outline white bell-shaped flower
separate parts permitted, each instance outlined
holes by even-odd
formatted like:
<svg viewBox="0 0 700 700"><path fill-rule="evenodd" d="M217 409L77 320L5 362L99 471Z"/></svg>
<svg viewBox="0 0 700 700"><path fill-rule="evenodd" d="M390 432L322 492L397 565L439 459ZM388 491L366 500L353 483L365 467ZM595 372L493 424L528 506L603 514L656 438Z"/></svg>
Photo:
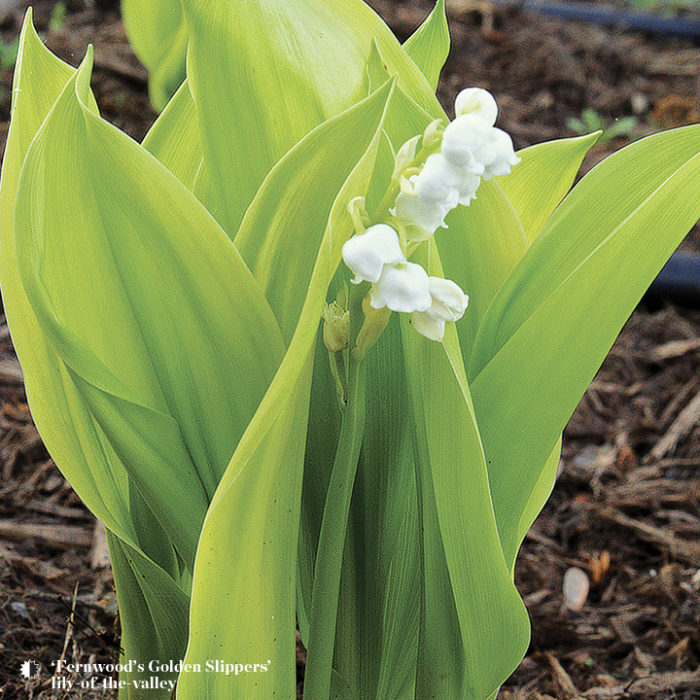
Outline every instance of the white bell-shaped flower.
<svg viewBox="0 0 700 700"><path fill-rule="evenodd" d="M461 171L450 164L441 153L435 153L428 157L420 173L411 177L411 182L416 195L425 201L439 201L446 202L454 199L454 190L459 187L461 179Z"/></svg>
<svg viewBox="0 0 700 700"><path fill-rule="evenodd" d="M472 173L464 172L462 176L458 189L458 194L459 196L458 203L467 207L476 196L476 192L481 182L481 177Z"/></svg>
<svg viewBox="0 0 700 700"><path fill-rule="evenodd" d="M486 147L483 153L485 169L483 176L485 180L490 180L492 177L510 174L512 166L522 161L515 153L511 137L504 131L497 128L493 128Z"/></svg>
<svg viewBox="0 0 700 700"><path fill-rule="evenodd" d="M487 91L481 88L472 87L462 90L458 95L455 102L455 113L457 117L468 114L472 114L481 117L490 126L494 126L498 113L498 109L496 101L492 95Z"/></svg>
<svg viewBox="0 0 700 700"><path fill-rule="evenodd" d="M417 332L432 340L442 341L444 334L446 321L456 321L462 318L468 305L469 298L454 281L432 276L429 279L429 288L431 299L431 305L425 310L416 310L412 315L412 324Z"/></svg>
<svg viewBox="0 0 700 700"><path fill-rule="evenodd" d="M423 267L418 264L408 262L406 263L386 266L378 282L372 286L370 293L370 305L376 309L386 307L393 311L409 313L416 311L425 311L430 307L433 301L430 292L430 279Z"/></svg>
<svg viewBox="0 0 700 700"><path fill-rule="evenodd" d="M384 224L376 224L367 229L365 233L354 236L345 243L342 250L343 259L345 263L355 275L353 283L358 284L364 281L375 283L379 280L385 265L407 262L401 248L397 232L391 226Z"/></svg>
<svg viewBox="0 0 700 700"><path fill-rule="evenodd" d="M457 190L451 189L448 199L433 201L421 198L417 195L403 191L397 196L394 209L390 212L407 226L409 238L416 241L427 236L416 235L412 227L424 232L428 235L434 234L438 227L446 227L445 217L458 203L459 194Z"/></svg>
<svg viewBox="0 0 700 700"><path fill-rule="evenodd" d="M446 321L439 319L435 319L426 312L414 312L411 317L411 322L413 327L417 332L430 340L441 342L444 339Z"/></svg>
<svg viewBox="0 0 700 700"><path fill-rule="evenodd" d="M429 156L420 173L410 178L415 192L420 198L427 201L442 202L446 207L453 208L458 204L468 205L475 196L481 180L480 176L472 173L465 169L456 167L449 162L441 152Z"/></svg>
<svg viewBox="0 0 700 700"><path fill-rule="evenodd" d="M484 172L483 153L484 149L488 147L492 129L488 122L476 114L465 114L457 118L446 127L443 136L441 151L446 160L455 167L466 169L473 174L480 175Z"/></svg>

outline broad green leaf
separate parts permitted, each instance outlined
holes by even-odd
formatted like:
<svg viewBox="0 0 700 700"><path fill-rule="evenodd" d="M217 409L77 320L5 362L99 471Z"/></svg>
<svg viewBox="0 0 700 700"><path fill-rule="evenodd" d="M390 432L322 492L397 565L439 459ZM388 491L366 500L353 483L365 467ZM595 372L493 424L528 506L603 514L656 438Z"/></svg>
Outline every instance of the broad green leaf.
<svg viewBox="0 0 700 700"><path fill-rule="evenodd" d="M537 480L524 507L517 529L518 547L542 510L553 490L560 463L562 441L560 437L541 470ZM515 564L514 558L510 564L512 570Z"/></svg>
<svg viewBox="0 0 700 700"><path fill-rule="evenodd" d="M428 17L414 33L403 45L407 53L421 70L434 90L437 89L440 73L447 59L450 48L450 39L445 8L445 0L437 0L434 8Z"/></svg>
<svg viewBox="0 0 700 700"><path fill-rule="evenodd" d="M561 204L493 302L479 332L470 367L474 400L487 459L495 510L507 561L511 565L522 537L523 520L534 487L542 488L541 471L563 428L632 309L700 213L700 127L695 126L666 132L641 140L610 157L587 175Z"/></svg>
<svg viewBox="0 0 700 700"><path fill-rule="evenodd" d="M160 660L163 664L183 658L188 632L188 613L189 599L186 593L174 583L173 579L160 569L137 548L131 546L107 530L107 539L115 584L119 601L120 641L123 651L122 661L127 665L129 661L147 663L151 660ZM152 690L140 690L139 684L148 682L153 673L146 667L145 672L120 673L120 681L126 681L127 687L119 692L119 697L131 700L171 697L171 689L165 688L160 692ZM164 681L176 681L176 675L160 671L157 676Z"/></svg>
<svg viewBox="0 0 700 700"><path fill-rule="evenodd" d="M477 331L489 305L508 276L526 252L528 243L517 214L497 183L490 181L481 183L475 198L468 207L460 206L447 217L448 229L437 231L435 239L441 250L446 251L442 258L445 276L459 284L470 297L469 307L465 316L457 325L463 355L468 362Z"/></svg>
<svg viewBox="0 0 700 700"><path fill-rule="evenodd" d="M125 30L136 55L149 72L149 95L156 110L162 110L185 78L185 63L188 40L188 35L179 0L121 0L121 9Z"/></svg>
<svg viewBox="0 0 700 700"><path fill-rule="evenodd" d="M529 624L523 605L513 584L500 546L489 488L486 464L469 388L467 384L455 327L448 327L442 345L423 339L405 321L402 330L407 373L418 437L419 502L423 504L424 557L431 563L425 565L425 613L422 619L420 658L417 682L417 698L437 687L437 697L486 697L505 680L522 658L529 640ZM419 253L417 259L433 274L442 276L445 272L436 245ZM445 628L455 630L461 643L445 639ZM488 590L500 592L489 599ZM456 659L453 664L440 658Z"/></svg>
<svg viewBox="0 0 700 700"><path fill-rule="evenodd" d="M195 567L191 613L191 634L185 662L200 663L215 657L223 647L232 658L250 659L252 663L271 662L267 673L234 677L221 674L182 673L177 692L182 698L249 697L293 697L295 692L295 601L296 559L306 422L314 347L327 290L341 257L342 244L352 235L352 224L347 212L348 201L368 190L381 137L383 114L391 86L387 86L363 102L366 129L373 137L333 201L311 276L306 285L306 297L289 347L277 374L234 453L209 510L202 531ZM291 157L270 175L267 185L282 193L299 174L297 160ZM303 222L311 213L298 200L281 197L279 206L287 210L290 229L305 237L308 231L294 226L295 214ZM229 531L243 522L252 536L221 538L220 531ZM318 182L316 189L304 193L309 202L314 202L325 182ZM299 148L318 147L318 142L310 136ZM245 566L232 570L231 562L245 561ZM222 611L221 600L228 602ZM351 110L345 117L355 117Z"/></svg>
<svg viewBox="0 0 700 700"><path fill-rule="evenodd" d="M519 151L517 155L521 158L521 162L515 166L510 174L496 179L515 211L530 243L533 242L556 207L568 192L578 171L584 156L597 140L600 132L584 136L558 140L537 144Z"/></svg>
<svg viewBox="0 0 700 700"><path fill-rule="evenodd" d="M172 659L170 652L159 657L159 650L167 648L183 650L186 640L186 630L176 636L172 629L162 630L150 612L162 601L182 600L187 582L182 578L172 545L128 477L127 472L82 400L58 356L46 341L22 286L16 261L13 211L20 168L32 139L65 85L76 72L45 49L33 29L29 11L23 26L14 83L12 119L4 160L0 193L0 275L4 306L15 347L23 367L28 398L33 418L54 460L86 504L112 530L111 539L120 542L140 561L145 589L143 595L148 612L138 609L138 619L133 618L124 597L129 595L119 583L123 647L140 649L142 658ZM113 559L112 564L115 580L120 581L126 573L121 562ZM166 693L157 693L154 698L167 697ZM152 581L159 581L155 593Z"/></svg>
<svg viewBox="0 0 700 700"><path fill-rule="evenodd" d="M145 149L151 153L181 181L189 190L194 191L196 179L202 165L203 158L200 139L194 112L194 104L187 81L185 81L156 120L144 139L142 144Z"/></svg>
<svg viewBox="0 0 700 700"><path fill-rule="evenodd" d="M350 107L364 95L364 73L372 38L376 39L392 73L399 75L399 84L429 113L440 109L429 84L384 23L361 0L245 0L234 2L215 0L184 0L183 5L190 29L191 41L188 60L188 78L195 101L206 164L214 184L223 226L233 236L262 181L277 161L297 142L320 123Z"/></svg>
<svg viewBox="0 0 700 700"><path fill-rule="evenodd" d="M88 507L119 537L132 543L140 542L139 530L131 519L129 483L124 468L87 411L55 351L46 341L21 283L15 249L14 208L21 165L32 140L67 82L74 76L75 70L52 55L43 45L33 29L30 10L27 14L21 35L13 91L12 120L5 153L0 188L0 281L2 285L3 303L14 345L24 371L26 389L33 418L51 455ZM168 557L159 562L168 568Z"/></svg>
<svg viewBox="0 0 700 700"><path fill-rule="evenodd" d="M529 623L524 606L514 586L502 552L492 506L486 464L469 395L456 379L454 370L442 346L420 336L405 322L403 334L408 379L420 443L424 442L419 464L422 499L428 509L434 497L434 519L424 518L438 533L424 534L425 547L436 547L437 551L426 551L424 557L434 565L426 569L426 598L433 598L426 605L417 698L428 689L437 697L484 698L499 687L521 660L529 641ZM456 630L462 649L455 649L453 640L444 640L444 626ZM453 602L435 597L451 590ZM438 626L431 629L433 613L438 617ZM440 561L443 555L445 559L447 580ZM456 621L450 614L451 604L455 607ZM427 588L431 581L435 581L436 589ZM437 599L443 609L435 610ZM448 653L447 661L438 656Z"/></svg>
<svg viewBox="0 0 700 700"><path fill-rule="evenodd" d="M398 318L394 318L365 361L367 388L365 429L356 480L354 484L344 548L333 663L332 698L380 697L395 698L412 697L415 679L420 607L420 549L415 474L414 428L406 388L406 376L403 368ZM307 557L299 563L308 568L305 595L310 600L317 543L328 480L326 456L318 450L325 445L320 440L308 443L314 451L307 455L307 468L313 470L305 480L305 522L308 528ZM317 362L328 367L328 352ZM336 404L326 409L338 411L336 396L331 395ZM308 641L308 630L302 629L303 640Z"/></svg>
<svg viewBox="0 0 700 700"><path fill-rule="evenodd" d="M191 562L205 509L236 443L250 419L281 358L281 340L272 313L254 279L227 238L184 186L133 141L101 119L85 105L91 56L79 72L67 85L27 154L18 191L16 213L17 260L24 288L42 329L92 414L186 562Z"/></svg>
<svg viewBox="0 0 700 700"><path fill-rule="evenodd" d="M388 88L387 84L362 102L319 126L298 143L271 171L248 210L234 242L264 291L287 341L292 337L308 290L307 285L311 276L328 221L328 214L341 187L374 138L374 129L368 127L376 124L383 115Z"/></svg>
<svg viewBox="0 0 700 700"><path fill-rule="evenodd" d="M237 246L264 288L286 337L290 337L297 323L318 249L335 195L369 145L374 132L367 125L378 122L384 109L385 89L357 106L319 126L290 151L270 173L248 211L235 240ZM307 460L304 476L304 506L302 512L300 551L300 587L309 598L314 559L309 550L314 548L318 533L315 513L322 512L327 476L318 471L318 462ZM336 395L332 378L313 385L322 392L312 400L309 444L317 444L327 457L320 462L324 465L333 461L333 434L337 432L337 425L328 430L334 418ZM299 619L306 638L306 619L304 595L300 595ZM314 372L328 372L327 350L323 349L320 356L321 369L314 367ZM319 428L318 442L313 438Z"/></svg>

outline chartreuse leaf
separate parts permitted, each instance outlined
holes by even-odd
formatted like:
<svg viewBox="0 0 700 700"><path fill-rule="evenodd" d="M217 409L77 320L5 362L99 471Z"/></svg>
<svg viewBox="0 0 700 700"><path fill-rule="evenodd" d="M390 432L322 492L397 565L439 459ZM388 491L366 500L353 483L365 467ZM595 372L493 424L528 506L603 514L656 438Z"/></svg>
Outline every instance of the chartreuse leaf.
<svg viewBox="0 0 700 700"><path fill-rule="evenodd" d="M420 549L415 477L415 437L402 361L398 318L393 320L365 360L367 389L365 426L356 480L353 487L344 551L335 554L343 557L334 648L325 650L328 655L333 653L332 697L345 698L368 697L405 697L413 692L416 669L420 607ZM304 513L308 542L300 550L300 565L308 570L307 579L302 579L303 595L310 606L316 550L329 475L324 471L329 457L322 452L323 442L318 439L309 441L304 489ZM332 382L326 389L336 406L324 406L331 414L338 411ZM328 354L317 359L320 367L328 367ZM299 618L303 641L308 640L308 633ZM324 426L312 424L310 429L322 430ZM320 396L321 390L315 384L314 391ZM328 582L320 580L319 585L322 589Z"/></svg>
<svg viewBox="0 0 700 700"><path fill-rule="evenodd" d="M477 331L489 305L505 280L526 252L528 243L517 214L503 192L494 181L481 183L476 198L468 207L458 207L447 218L448 228L437 232L436 239L441 249L451 252L442 261L446 278L453 280L470 295L469 311L457 326L463 355L468 361Z"/></svg>
<svg viewBox="0 0 700 700"><path fill-rule="evenodd" d="M149 93L151 101L157 110L162 110L185 78L185 63L188 40L187 26L184 20L179 0L121 0L121 10L126 32L133 49L138 58L149 71Z"/></svg>
<svg viewBox="0 0 700 700"><path fill-rule="evenodd" d="M65 85L76 71L53 56L43 45L33 29L29 10L22 30L13 90L12 120L4 157L0 193L0 272L4 307L16 352L24 370L26 390L34 419L51 454L86 504L114 531L135 541L136 535L129 519L127 479L120 465L111 466L102 455L99 437L76 397L75 389L70 382L65 382L61 365L53 350L47 344L21 284L15 251L15 230L13 213L20 170L30 143ZM99 466L105 471L99 477ZM92 470L87 466L94 460Z"/></svg>
<svg viewBox="0 0 700 700"><path fill-rule="evenodd" d="M146 588L140 592L147 610L138 610L138 619L131 617L125 598L132 594L122 582L128 574L121 562L113 559L112 566L119 590L123 648L138 654L138 658L168 659L181 657L186 643L186 629L179 633L166 629L151 614L160 601L169 601L174 612L188 584L180 571L172 545L129 478L127 471L86 406L56 353L45 338L21 283L15 252L14 205L20 168L32 139L65 85L75 71L48 52L34 32L29 11L22 30L14 85L12 119L4 160L0 190L0 282L2 286L4 307L12 333L13 341L24 371L27 394L33 417L53 458L86 504L108 528L108 537L130 551L139 563L139 579ZM154 698L167 697L168 692L152 694Z"/></svg>
<svg viewBox="0 0 700 700"><path fill-rule="evenodd" d="M188 78L196 106L205 159L215 190L224 228L233 236L241 221L244 213L270 168L299 140L324 120L350 107L365 94L364 75L371 39L375 37L391 70L399 76L399 84L429 112L440 108L426 79L379 17L362 0L244 0L240 2L220 2L216 0L184 0L183 5L190 30Z"/></svg>
<svg viewBox="0 0 700 700"><path fill-rule="evenodd" d="M303 191L303 201L285 194L296 193L294 180L304 177L303 163L321 163L313 155L320 147L330 156L332 149L349 148L352 134L368 144L331 204L325 232L318 245L311 277L299 276L299 289L306 289L306 297L283 363L234 453L209 510L202 531L194 573L190 639L185 663L204 663L225 649L228 655L245 663L269 663L267 672L232 675L182 672L177 690L181 697L293 697L295 690L295 597L296 561L302 469L313 352L326 292L340 260L342 244L352 235L352 224L346 208L352 198L366 192L371 178L381 136L383 111L391 90L389 84L342 117L353 129L344 141L325 141L312 134L297 147L309 156L299 159L292 153L270 175L258 197L265 198L265 187L276 191L291 232L300 238L295 241L281 237L264 211L252 205L261 218L260 231L281 251L303 243L309 232L303 224L316 221L311 210L325 188L336 184L319 180ZM240 537L222 538L221 534L244 526ZM336 122L325 125L328 134L337 135ZM362 134L354 131L359 116L365 124ZM244 561L246 565L232 570L232 561Z"/></svg>
<svg viewBox="0 0 700 700"><path fill-rule="evenodd" d="M495 691L520 661L529 641L529 621L503 556L493 511L486 463L454 326L448 328L442 345L423 339L405 321L402 330L406 367L417 431L420 501L423 505L423 518L425 570L425 615L422 621L420 657L416 697L432 691L438 697L484 698ZM429 258L424 254L418 258L432 274L441 275L444 271L434 247ZM445 639L445 628L455 630L458 641ZM445 656L455 661L453 665L440 659Z"/></svg>
<svg viewBox="0 0 700 700"><path fill-rule="evenodd" d="M470 367L474 400L488 463L495 510L507 561L512 564L529 518L523 519L531 493L540 478L542 468L559 435L630 312L660 268L698 217L700 197L700 127L694 126L665 132L644 139L611 156L587 175L557 209L492 304L480 329ZM663 221L662 229L653 222Z"/></svg>
<svg viewBox="0 0 700 700"><path fill-rule="evenodd" d="M197 124L194 114L194 104L187 81L185 81L156 120L141 144L164 165L190 190L194 191L196 179L202 165L203 157Z"/></svg>
<svg viewBox="0 0 700 700"><path fill-rule="evenodd" d="M550 141L534 145L519 151L520 162L509 175L495 178L513 207L517 215L530 243L535 239L554 210L570 189L584 156L597 141L600 131L586 136Z"/></svg>
<svg viewBox="0 0 700 700"><path fill-rule="evenodd" d="M287 340L291 339L297 324L317 255L327 224L329 212L339 190L372 141L375 129L367 127L377 123L382 116L387 96L388 84L368 98L313 130L274 167L247 212L234 243L264 290Z"/></svg>
<svg viewBox="0 0 700 700"><path fill-rule="evenodd" d="M445 0L437 0L434 8L428 17L414 33L403 45L407 53L421 70L434 90L437 89L440 73L447 59L450 48L450 39L445 8Z"/></svg>
<svg viewBox="0 0 700 700"><path fill-rule="evenodd" d="M87 426L102 437L96 448L108 448L117 456L189 566L208 500L231 452L274 373L282 354L282 338L261 290L226 236L184 186L134 142L98 118L84 103L90 66L85 64L76 78L70 79L28 152L17 197L17 255L23 284L50 348L56 353L63 381L78 388L70 398L93 421ZM161 631L152 594L163 582L154 580L143 590L144 605L153 612L153 625L144 624L146 639L133 640L132 648L149 648L156 632L163 648L181 655L183 639L171 637L172 625ZM127 565L118 574L130 591ZM128 566L138 576L145 566L142 561ZM165 605L173 590L160 592ZM137 520L138 513L128 506L130 518ZM109 317L109 327L94 320ZM91 448L91 440L84 440L83 450Z"/></svg>
<svg viewBox="0 0 700 700"><path fill-rule="evenodd" d="M40 323L93 414L183 558L191 564L203 514L234 447L252 415L281 357L281 341L274 318L256 282L227 238L193 196L169 172L129 138L100 119L85 105L90 65L86 62L74 80L69 82L28 152L18 192L16 214L18 263L23 284ZM94 322L109 309L110 325ZM81 212L80 226L76 227L75 212ZM204 412L211 404L217 411Z"/></svg>
<svg viewBox="0 0 700 700"><path fill-rule="evenodd" d="M160 660L165 664L172 660L177 661L183 657L188 631L188 616L189 596L185 591L173 585L172 578L136 548L107 531L107 538L113 574L119 602L119 615L124 662L142 663L145 669L141 672L135 664L132 671L119 679L127 681L127 686L119 691L119 697L131 700L154 698L171 698L172 688L165 688L160 692L152 690L140 690L139 685L154 675L147 663L152 660ZM163 681L177 682L177 674L159 670L156 675Z"/></svg>

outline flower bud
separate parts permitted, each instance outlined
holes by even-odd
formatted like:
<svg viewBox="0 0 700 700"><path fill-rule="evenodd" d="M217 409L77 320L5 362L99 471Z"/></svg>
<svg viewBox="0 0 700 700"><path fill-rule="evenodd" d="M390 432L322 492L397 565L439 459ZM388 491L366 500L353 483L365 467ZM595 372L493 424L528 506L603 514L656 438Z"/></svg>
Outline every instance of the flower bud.
<svg viewBox="0 0 700 700"><path fill-rule="evenodd" d="M376 309L386 307L393 311L401 312L426 311L432 303L430 292L430 280L425 270L419 264L407 262L403 264L391 265L386 267L377 283L373 285L370 294L370 305Z"/></svg>
<svg viewBox="0 0 700 700"><path fill-rule="evenodd" d="M323 317L324 321L323 332L324 343L327 349L332 352L339 352L345 349L349 346L350 335L349 312L339 306L336 302L332 302L324 307Z"/></svg>
<svg viewBox="0 0 700 700"><path fill-rule="evenodd" d="M481 88L472 87L462 90L458 95L455 102L455 112L457 117L467 114L472 114L481 117L490 126L494 126L498 112L498 108L494 97L487 91Z"/></svg>
<svg viewBox="0 0 700 700"><path fill-rule="evenodd" d="M354 236L345 243L342 250L343 259L345 263L356 276L352 281L355 285L367 280L372 283L377 282L381 276L384 265L388 265L405 262L405 257L401 248L397 233L393 228L385 224L379 224L369 227L365 233Z"/></svg>
<svg viewBox="0 0 700 700"><path fill-rule="evenodd" d="M418 143L420 142L421 136L417 135L403 144L396 155L394 172L392 177L395 179L399 179L404 170L409 166L416 157Z"/></svg>

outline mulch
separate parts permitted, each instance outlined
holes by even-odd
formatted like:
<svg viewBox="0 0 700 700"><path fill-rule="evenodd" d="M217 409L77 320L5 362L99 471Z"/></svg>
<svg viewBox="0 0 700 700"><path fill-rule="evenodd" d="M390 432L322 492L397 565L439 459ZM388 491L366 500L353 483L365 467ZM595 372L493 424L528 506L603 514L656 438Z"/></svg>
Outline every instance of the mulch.
<svg viewBox="0 0 700 700"><path fill-rule="evenodd" d="M566 430L560 472L553 495L526 539L516 568L516 582L532 618L533 636L528 655L501 691L501 700L637 698L643 700L700 698L700 511L700 310L642 304L629 320ZM0 692L5 698L107 698L110 692L51 689L52 660L115 662L119 648L119 629L113 585L99 529L46 452L31 419L7 329L0 316ZM493 91L501 105L502 125L520 146L571 135L566 122L591 106L607 122L634 114L640 123L629 137L636 138L657 129L697 120L697 47L688 42L522 15L514 10L497 10L486 0L455 0L449 5L453 48L438 93L448 109L458 89L475 83ZM75 65L91 40L96 48L95 90L103 115L140 141L155 116L146 96L146 74L130 52L117 12L104 5L72 0L61 31L47 30L53 0L34 2L37 23L51 49ZM402 39L406 38L426 14L431 2L371 1ZM9 117L11 73L0 76L0 145L4 145ZM0 37L7 42L17 35L21 14L12 12L0 18ZM597 146L584 165L585 170L630 139L619 138ZM28 680L21 679L20 665L29 659L40 663L41 673ZM685 241L685 248L700 250L697 232Z"/></svg>

